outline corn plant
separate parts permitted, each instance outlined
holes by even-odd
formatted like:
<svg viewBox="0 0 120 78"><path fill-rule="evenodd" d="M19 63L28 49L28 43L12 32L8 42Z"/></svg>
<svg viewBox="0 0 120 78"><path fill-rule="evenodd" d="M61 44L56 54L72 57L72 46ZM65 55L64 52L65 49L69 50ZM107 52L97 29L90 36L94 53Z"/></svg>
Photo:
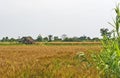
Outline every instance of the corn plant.
<svg viewBox="0 0 120 78"><path fill-rule="evenodd" d="M94 55L94 60L96 63L97 68L99 72L100 78L120 78L120 34L119 30L120 26L120 11L119 4L118 4L115 9L116 15L116 19L114 20L114 24L109 23L114 27L113 31L114 30L112 34L113 34L113 37L109 38L105 35L103 36L102 45L103 43L103 48L100 54L99 54L95 56Z"/></svg>

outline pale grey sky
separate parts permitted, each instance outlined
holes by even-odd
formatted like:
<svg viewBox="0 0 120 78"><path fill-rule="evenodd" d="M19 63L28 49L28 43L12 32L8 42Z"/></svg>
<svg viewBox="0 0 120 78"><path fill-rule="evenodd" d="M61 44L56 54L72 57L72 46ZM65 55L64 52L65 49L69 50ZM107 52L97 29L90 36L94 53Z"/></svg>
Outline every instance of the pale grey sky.
<svg viewBox="0 0 120 78"><path fill-rule="evenodd" d="M7 36L16 38L19 36L33 36L34 38L40 34L44 36L46 36L50 34L55 35L61 36L62 34L66 34L70 37L75 36L80 36L84 35L92 37L100 37L100 31L99 33L100 28L106 27L111 28L109 24L107 22L111 21L112 17L114 17L114 12L113 8L114 8L117 2L120 2L120 0L0 0L0 38Z"/></svg>

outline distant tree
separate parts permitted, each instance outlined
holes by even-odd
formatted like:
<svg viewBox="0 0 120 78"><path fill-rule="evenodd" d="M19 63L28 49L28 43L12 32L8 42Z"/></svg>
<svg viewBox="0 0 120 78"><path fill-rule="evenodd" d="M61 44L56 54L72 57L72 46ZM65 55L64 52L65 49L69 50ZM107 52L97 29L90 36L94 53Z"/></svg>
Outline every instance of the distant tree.
<svg viewBox="0 0 120 78"><path fill-rule="evenodd" d="M91 40L94 41L99 41L101 40L97 37L95 37Z"/></svg>
<svg viewBox="0 0 120 78"><path fill-rule="evenodd" d="M52 37L52 35L48 35L48 39L50 43L52 40L53 35Z"/></svg>
<svg viewBox="0 0 120 78"><path fill-rule="evenodd" d="M72 38L74 42L78 42L79 40L79 38L78 37L74 37Z"/></svg>
<svg viewBox="0 0 120 78"><path fill-rule="evenodd" d="M107 35L107 34L109 30L106 28L101 28L100 30L101 36Z"/></svg>
<svg viewBox="0 0 120 78"><path fill-rule="evenodd" d="M87 40L87 36L82 36L78 39L80 39L80 41L84 41Z"/></svg>
<svg viewBox="0 0 120 78"><path fill-rule="evenodd" d="M66 38L62 41L67 42L73 42L75 40L72 38L67 38L69 37Z"/></svg>
<svg viewBox="0 0 120 78"><path fill-rule="evenodd" d="M111 37L112 32L110 32L108 28L101 28L100 30L101 36L104 36Z"/></svg>
<svg viewBox="0 0 120 78"><path fill-rule="evenodd" d="M68 43L69 39L68 37L62 40L66 42L67 41Z"/></svg>
<svg viewBox="0 0 120 78"><path fill-rule="evenodd" d="M15 40L18 42L22 41L21 40L20 36L17 36L19 37Z"/></svg>
<svg viewBox="0 0 120 78"><path fill-rule="evenodd" d="M7 37L5 37L6 41L9 41L9 38Z"/></svg>
<svg viewBox="0 0 120 78"><path fill-rule="evenodd" d="M62 41L71 42L75 42L86 41L90 41L92 39L90 37L84 36L79 37L81 38L77 37L70 37L72 38L67 37Z"/></svg>
<svg viewBox="0 0 120 78"><path fill-rule="evenodd" d="M4 42L6 41L6 38L4 36L1 41Z"/></svg>
<svg viewBox="0 0 120 78"><path fill-rule="evenodd" d="M87 37L87 40L90 41L92 39L89 37Z"/></svg>
<svg viewBox="0 0 120 78"><path fill-rule="evenodd" d="M48 37L44 37L43 40L43 41L47 42L48 41Z"/></svg>
<svg viewBox="0 0 120 78"><path fill-rule="evenodd" d="M11 42L15 42L16 40L17 39L12 38L8 40Z"/></svg>
<svg viewBox="0 0 120 78"><path fill-rule="evenodd" d="M61 41L61 40L58 36L54 36L54 41Z"/></svg>
<svg viewBox="0 0 120 78"><path fill-rule="evenodd" d="M1 41L4 42L8 42L9 40L9 38L7 37L3 37Z"/></svg>
<svg viewBox="0 0 120 78"><path fill-rule="evenodd" d="M66 36L68 35L64 34L61 36L63 41L65 39L68 37Z"/></svg>
<svg viewBox="0 0 120 78"><path fill-rule="evenodd" d="M36 41L41 42L43 41L43 39L41 35L38 35L37 39L36 40Z"/></svg>

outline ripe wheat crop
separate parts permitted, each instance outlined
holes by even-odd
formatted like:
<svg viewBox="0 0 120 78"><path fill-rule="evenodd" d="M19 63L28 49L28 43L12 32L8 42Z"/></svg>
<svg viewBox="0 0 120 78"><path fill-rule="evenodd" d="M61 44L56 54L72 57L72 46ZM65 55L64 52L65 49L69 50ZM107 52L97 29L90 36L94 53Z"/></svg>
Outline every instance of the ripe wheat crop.
<svg viewBox="0 0 120 78"><path fill-rule="evenodd" d="M82 77L96 78L97 77L97 73L95 69L96 68L90 67L92 68L86 69L86 67L87 63L80 63L80 61L79 59L75 59L76 54L79 52L84 52L87 56L88 59L92 59L91 58L90 56L91 52L96 52L100 50L100 46L45 46L31 45L33 46L26 45L22 45L20 46L0 46L0 78L84 78ZM96 74L96 77L95 76Z"/></svg>

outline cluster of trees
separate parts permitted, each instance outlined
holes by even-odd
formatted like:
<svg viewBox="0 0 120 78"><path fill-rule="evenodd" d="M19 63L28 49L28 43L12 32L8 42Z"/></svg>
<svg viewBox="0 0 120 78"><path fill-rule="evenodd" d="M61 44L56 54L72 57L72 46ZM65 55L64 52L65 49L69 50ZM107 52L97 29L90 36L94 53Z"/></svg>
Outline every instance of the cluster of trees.
<svg viewBox="0 0 120 78"><path fill-rule="evenodd" d="M95 38L91 38L86 36L76 37L67 37L66 33L65 35L64 33L61 38L57 36L49 35L47 37L43 37L40 35L38 35L36 39L33 39L34 41L39 42L75 42L88 41L99 41L100 39L96 37ZM1 42L14 42L18 41L19 42L21 40L25 39L25 37L20 38L16 39L15 38L3 37L1 40ZM31 37L29 36L28 36L27 39ZM32 41L32 36L31 39Z"/></svg>
<svg viewBox="0 0 120 78"><path fill-rule="evenodd" d="M105 36L109 38L111 37L111 35L114 31L113 30L111 31L110 32L108 28L101 28L100 30L101 36Z"/></svg>
<svg viewBox="0 0 120 78"><path fill-rule="evenodd" d="M3 37L0 41L3 42L13 42L18 41L18 39L6 37Z"/></svg>
<svg viewBox="0 0 120 78"><path fill-rule="evenodd" d="M66 33L65 35L64 33L61 37L61 38L57 36L49 35L47 37L43 37L40 35L38 35L36 39L31 38L33 37L27 36L29 37L24 37L20 38L20 37L17 39L13 38L3 37L0 41L3 42L17 42L28 43L26 42L31 43L33 43L33 41L40 42L76 42L89 41L100 41L100 39L98 37L92 38L86 36L74 37L67 37ZM106 28L101 28L100 30L101 36L107 35L105 36L110 37L111 37L112 31L111 32Z"/></svg>

